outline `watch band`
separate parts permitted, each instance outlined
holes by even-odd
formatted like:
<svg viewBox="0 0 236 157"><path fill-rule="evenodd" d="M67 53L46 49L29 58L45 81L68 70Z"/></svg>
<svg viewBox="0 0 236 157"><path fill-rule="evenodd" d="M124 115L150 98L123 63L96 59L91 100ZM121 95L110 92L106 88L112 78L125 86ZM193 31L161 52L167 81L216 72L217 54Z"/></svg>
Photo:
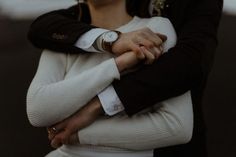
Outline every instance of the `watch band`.
<svg viewBox="0 0 236 157"><path fill-rule="evenodd" d="M103 52L104 51L102 47L102 43L101 45L102 41L101 43L102 39L102 35L100 35L95 41L93 44L93 47L97 50Z"/></svg>
<svg viewBox="0 0 236 157"><path fill-rule="evenodd" d="M116 31L114 31L112 32L116 32L118 36L118 37L115 41L111 42L107 42L103 39L105 38L102 38L101 45L103 50L106 52L112 53L112 46L114 43L115 42L118 40L121 33L122 32Z"/></svg>

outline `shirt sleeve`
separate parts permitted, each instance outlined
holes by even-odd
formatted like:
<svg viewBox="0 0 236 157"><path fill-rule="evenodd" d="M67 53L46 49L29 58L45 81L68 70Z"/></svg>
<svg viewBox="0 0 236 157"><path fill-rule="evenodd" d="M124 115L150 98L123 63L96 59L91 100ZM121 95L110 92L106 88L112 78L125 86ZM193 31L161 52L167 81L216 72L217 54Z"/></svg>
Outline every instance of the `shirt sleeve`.
<svg viewBox="0 0 236 157"><path fill-rule="evenodd" d="M188 143L191 140L193 128L193 116L192 103L190 93L189 91L184 94L180 96L169 99L158 104L150 110L148 110L145 112L139 113L129 118L126 114L119 114L113 117L109 118L105 117L98 120L93 123L93 124L78 132L79 139L81 144L88 144L92 145L113 147L134 150L142 150L158 148L180 144Z"/></svg>
<svg viewBox="0 0 236 157"><path fill-rule="evenodd" d="M108 31L110 30L108 30L99 28L96 28L92 29L84 34L79 38L75 44L75 46L84 50L88 52L102 52L97 50L93 47L93 44L100 35Z"/></svg>
<svg viewBox="0 0 236 157"><path fill-rule="evenodd" d="M72 77L64 79L66 75L67 69L67 60L68 62L67 54L63 54L55 53L46 49L41 56L37 72L29 88L27 95L27 111L28 117L32 125L40 127L50 126L56 123L61 121L74 113L79 109L90 101L94 97L105 88L111 84L114 79L119 79L120 75L115 62L113 58L104 61L99 64Z"/></svg>
<svg viewBox="0 0 236 157"><path fill-rule="evenodd" d="M112 116L123 111L124 111L124 107L118 96L115 91L112 85L110 85L101 92L98 95L98 97L106 114L110 116Z"/></svg>

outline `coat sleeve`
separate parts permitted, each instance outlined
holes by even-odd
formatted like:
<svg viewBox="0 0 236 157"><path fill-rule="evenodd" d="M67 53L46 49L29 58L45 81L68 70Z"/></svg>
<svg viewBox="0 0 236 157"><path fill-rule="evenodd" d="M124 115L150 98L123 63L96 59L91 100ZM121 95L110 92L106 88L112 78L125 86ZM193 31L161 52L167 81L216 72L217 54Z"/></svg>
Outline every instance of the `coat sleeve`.
<svg viewBox="0 0 236 157"><path fill-rule="evenodd" d="M91 25L85 23L85 22L89 22L89 18L90 19L88 10L86 6L82 5L80 9L77 5L70 8L53 11L40 16L31 24L28 34L28 38L31 43L38 48L44 49L46 48L55 51L61 52L80 53L82 50L74 46L75 43L81 35L95 27ZM78 20L79 16L81 9L82 11L84 16L81 19L82 23Z"/></svg>
<svg viewBox="0 0 236 157"><path fill-rule="evenodd" d="M163 55L152 65L140 68L139 70L122 76L120 81L115 81L113 85L120 99L124 105L127 114L132 115L156 103L181 94L189 90L202 85L208 73L209 73L217 43L217 32L222 10L222 0L202 0L193 2L195 3L188 7L183 14L183 23L180 28L176 30L178 39L176 46L169 50L169 52Z"/></svg>

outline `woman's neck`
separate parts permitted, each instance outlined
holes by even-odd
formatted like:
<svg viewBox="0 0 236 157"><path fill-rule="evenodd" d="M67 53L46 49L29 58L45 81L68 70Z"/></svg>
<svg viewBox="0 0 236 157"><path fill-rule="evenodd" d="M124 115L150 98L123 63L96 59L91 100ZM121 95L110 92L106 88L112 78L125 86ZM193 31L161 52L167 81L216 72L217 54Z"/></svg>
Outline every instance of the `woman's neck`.
<svg viewBox="0 0 236 157"><path fill-rule="evenodd" d="M89 4L90 13L91 17L91 24L98 27L113 30L111 29L115 29L129 22L132 18L127 12L126 10L125 1L118 0L116 4L112 3L113 4L108 4L101 6L97 6L91 5Z"/></svg>

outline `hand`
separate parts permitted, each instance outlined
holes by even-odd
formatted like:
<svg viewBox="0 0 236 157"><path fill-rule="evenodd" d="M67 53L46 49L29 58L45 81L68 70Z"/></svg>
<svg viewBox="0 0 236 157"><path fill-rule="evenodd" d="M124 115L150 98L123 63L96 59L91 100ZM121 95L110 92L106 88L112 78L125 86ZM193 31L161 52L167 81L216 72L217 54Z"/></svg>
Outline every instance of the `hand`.
<svg viewBox="0 0 236 157"><path fill-rule="evenodd" d="M127 52L115 58L115 60L117 67L119 71L120 72L121 72L134 66L135 65L139 62L139 60L135 53L131 51L132 52Z"/></svg>
<svg viewBox="0 0 236 157"><path fill-rule="evenodd" d="M156 58L160 56L161 55L163 50L162 45L167 39L168 38L164 35L157 33L152 32L149 28L145 28L131 32L126 33L122 33L119 38L112 46L112 50L114 54L119 55L120 55L126 52L131 51L135 52L137 55L141 53L140 46L143 46L151 53L147 56L151 56Z"/></svg>
<svg viewBox="0 0 236 157"><path fill-rule="evenodd" d="M57 124L48 128L48 133L49 133L48 137L51 142L51 146L55 148L59 147L63 144L72 144L79 143L79 139L77 135L77 132L82 129L93 123L103 112L103 110L100 102L98 98L96 97L93 99L86 105L73 115L72 116Z"/></svg>
<svg viewBox="0 0 236 157"><path fill-rule="evenodd" d="M152 55L150 55L151 53L143 46L141 46L140 49L141 53L139 54L137 54L134 52L133 51L124 53L117 57L115 59L116 64L119 71L120 72L124 71L125 70L133 67L139 63L140 61L145 60L145 63L148 64L152 64L155 59L158 59L156 58Z"/></svg>

